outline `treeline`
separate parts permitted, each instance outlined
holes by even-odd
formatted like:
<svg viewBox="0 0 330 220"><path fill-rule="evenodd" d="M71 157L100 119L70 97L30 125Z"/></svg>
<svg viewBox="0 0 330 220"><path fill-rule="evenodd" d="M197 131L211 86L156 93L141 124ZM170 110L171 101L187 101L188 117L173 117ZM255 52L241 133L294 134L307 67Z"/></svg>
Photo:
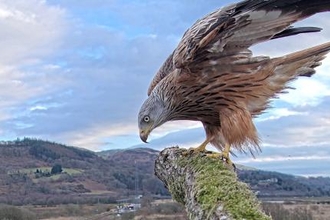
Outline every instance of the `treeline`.
<svg viewBox="0 0 330 220"><path fill-rule="evenodd" d="M36 144L43 143L47 143L51 144L62 145L62 144L46 140L39 139L37 138L33 138L25 137L23 138L18 138L14 140L4 140L0 141L0 146L13 145L17 146L28 145L32 145L38 143Z"/></svg>

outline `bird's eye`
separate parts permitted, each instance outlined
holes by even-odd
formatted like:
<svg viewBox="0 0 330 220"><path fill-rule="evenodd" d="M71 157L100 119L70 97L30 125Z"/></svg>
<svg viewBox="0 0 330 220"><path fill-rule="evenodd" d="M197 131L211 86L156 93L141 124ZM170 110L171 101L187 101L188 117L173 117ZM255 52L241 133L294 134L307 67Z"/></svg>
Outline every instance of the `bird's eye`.
<svg viewBox="0 0 330 220"><path fill-rule="evenodd" d="M150 117L149 116L145 116L143 120L145 121L143 122L149 122L150 121Z"/></svg>

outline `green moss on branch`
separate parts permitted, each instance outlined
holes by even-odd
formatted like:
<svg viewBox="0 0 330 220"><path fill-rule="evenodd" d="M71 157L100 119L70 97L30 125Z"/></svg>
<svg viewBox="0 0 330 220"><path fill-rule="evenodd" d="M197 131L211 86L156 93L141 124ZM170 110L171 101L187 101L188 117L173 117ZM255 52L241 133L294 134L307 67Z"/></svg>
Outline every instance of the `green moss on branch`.
<svg viewBox="0 0 330 220"><path fill-rule="evenodd" d="M177 201L185 205L188 215L190 219L243 219L248 220L250 219L267 220L271 218L263 213L261 209L258 201L253 193L246 184L239 181L236 174L221 160L207 157L201 155L181 156L185 149L175 148L168 148L161 152L155 163L155 173L165 184L168 188L173 198Z"/></svg>

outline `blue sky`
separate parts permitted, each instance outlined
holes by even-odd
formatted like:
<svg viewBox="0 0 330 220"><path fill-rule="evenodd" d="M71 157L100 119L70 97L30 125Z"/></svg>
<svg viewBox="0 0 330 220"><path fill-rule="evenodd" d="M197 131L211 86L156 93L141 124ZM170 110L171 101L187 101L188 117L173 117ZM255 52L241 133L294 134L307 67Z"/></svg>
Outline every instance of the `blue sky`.
<svg viewBox="0 0 330 220"><path fill-rule="evenodd" d="M171 51L175 48L183 33L195 20L220 7L234 1L210 1L140 0L83 0L79 1L67 0L8 0L0 2L0 46L1 50L0 57L0 131L1 139L8 140L26 136L46 139L97 151L111 149L133 147L149 147L160 149L174 145L185 147L197 146L204 138L204 133L199 123L193 122L168 123L152 132L150 145L143 144L139 138L137 126L137 114L141 104L146 97L147 88L154 74ZM273 108L256 120L257 127L263 140L263 152L255 158L238 154L238 158L232 158L235 162L254 167L302 175L330 175L330 59L326 58L314 77L306 79L300 79L292 84L296 88L273 102ZM323 32L296 36L281 40L276 40L253 47L254 54L278 56L325 42L330 41L330 13L323 13L296 24L323 27Z"/></svg>

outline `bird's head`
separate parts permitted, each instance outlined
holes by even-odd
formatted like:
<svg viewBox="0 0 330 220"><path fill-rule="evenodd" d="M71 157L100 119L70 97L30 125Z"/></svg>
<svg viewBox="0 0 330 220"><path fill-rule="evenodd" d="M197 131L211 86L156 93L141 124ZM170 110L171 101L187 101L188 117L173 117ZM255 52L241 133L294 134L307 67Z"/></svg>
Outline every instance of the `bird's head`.
<svg viewBox="0 0 330 220"><path fill-rule="evenodd" d="M139 129L140 137L143 142L147 143L147 141L148 137L152 130L160 126L166 122L167 120L167 113L164 102L160 99L152 95L150 95L146 101L143 104L139 112L138 119L138 125Z"/></svg>

